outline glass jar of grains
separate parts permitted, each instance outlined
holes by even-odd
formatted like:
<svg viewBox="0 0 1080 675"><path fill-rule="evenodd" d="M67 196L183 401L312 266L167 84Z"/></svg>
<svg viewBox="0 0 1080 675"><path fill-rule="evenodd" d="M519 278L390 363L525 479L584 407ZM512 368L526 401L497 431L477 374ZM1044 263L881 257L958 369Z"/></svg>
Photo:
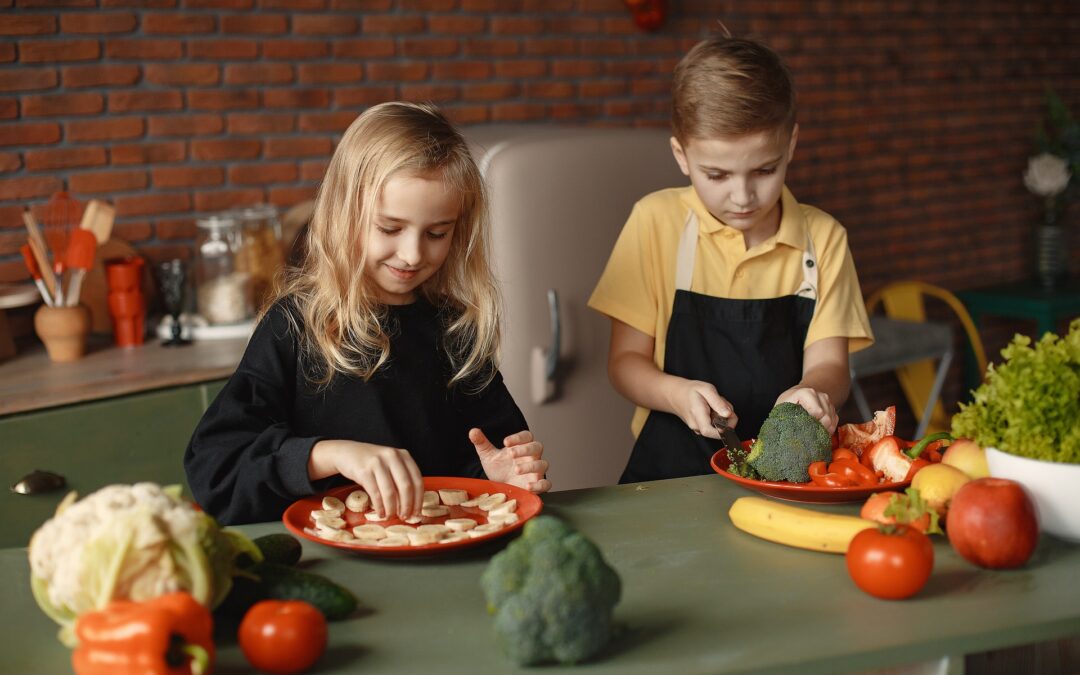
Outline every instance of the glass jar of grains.
<svg viewBox="0 0 1080 675"><path fill-rule="evenodd" d="M265 204L235 211L231 214L240 221L242 242L237 261L238 269L250 275L253 302L256 310L261 309L274 291L276 279L284 264L284 254L281 242L281 227L276 207Z"/></svg>
<svg viewBox="0 0 1080 675"><path fill-rule="evenodd" d="M242 245L242 239L239 221L229 214L206 217L196 221L199 230L196 242L196 272L195 277L198 312L212 325L241 323L252 319L254 315L249 274L241 269L238 263L238 255Z"/></svg>

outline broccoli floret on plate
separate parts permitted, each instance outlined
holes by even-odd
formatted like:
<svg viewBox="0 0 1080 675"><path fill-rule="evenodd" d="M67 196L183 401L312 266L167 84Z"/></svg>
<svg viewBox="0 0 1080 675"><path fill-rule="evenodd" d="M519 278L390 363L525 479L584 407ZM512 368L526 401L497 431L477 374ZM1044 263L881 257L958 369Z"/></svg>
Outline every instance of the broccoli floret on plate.
<svg viewBox="0 0 1080 675"><path fill-rule="evenodd" d="M806 482L810 480L807 466L816 461L827 461L831 459L832 447L831 436L819 421L808 413L802 406L792 403L781 403L774 407L760 429L758 437L754 442L746 459L747 464L759 473L762 479L772 481Z"/></svg>

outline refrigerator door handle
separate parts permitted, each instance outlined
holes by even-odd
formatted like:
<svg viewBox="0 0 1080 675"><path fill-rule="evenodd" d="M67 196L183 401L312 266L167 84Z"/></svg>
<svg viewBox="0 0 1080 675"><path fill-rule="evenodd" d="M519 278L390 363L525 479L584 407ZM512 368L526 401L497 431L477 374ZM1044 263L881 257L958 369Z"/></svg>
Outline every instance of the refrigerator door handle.
<svg viewBox="0 0 1080 675"><path fill-rule="evenodd" d="M534 346L532 351L531 376L531 393L533 402L538 405L543 404L554 399L556 395L557 375L561 345L561 325L558 294L555 289L548 289L547 294L548 307L550 316L550 345L548 349Z"/></svg>

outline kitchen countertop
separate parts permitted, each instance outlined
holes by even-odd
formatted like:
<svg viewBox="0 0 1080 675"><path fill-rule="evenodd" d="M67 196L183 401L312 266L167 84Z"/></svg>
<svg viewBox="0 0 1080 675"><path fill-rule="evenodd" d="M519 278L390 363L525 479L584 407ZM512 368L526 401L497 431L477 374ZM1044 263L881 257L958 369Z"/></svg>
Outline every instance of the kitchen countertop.
<svg viewBox="0 0 1080 675"><path fill-rule="evenodd" d="M41 344L25 349L12 359L0 364L0 416L164 388L229 378L239 362L247 342L246 338L196 341L186 347L164 348L156 338L148 337L144 344L133 348L119 348L100 338L90 344L87 354L80 360L68 363L51 362Z"/></svg>
<svg viewBox="0 0 1080 675"><path fill-rule="evenodd" d="M587 671L602 673L834 673L889 666L1080 635L1080 547L1044 535L1026 568L1009 571L981 570L955 555L945 538L935 537L935 570L927 586L914 599L887 602L865 595L849 580L842 556L794 549L758 539L735 529L725 515L733 500L750 492L716 475L545 494L545 512L566 518L596 542L623 579L623 598L614 613L627 630ZM498 653L478 580L490 556L505 547L505 539L478 548L427 559L372 559L305 541L302 564L353 589L364 609L350 620L330 624L330 645L315 673L485 673L520 672ZM33 604L25 549L0 549L0 569L9 591L0 613L9 644L20 646L4 656L5 668L13 672L66 672L70 655L54 638L55 626ZM234 644L219 643L219 674L247 672L242 654ZM251 536L284 531L280 522L239 527ZM857 504L808 506L827 511L855 513ZM567 670L551 666L543 672Z"/></svg>

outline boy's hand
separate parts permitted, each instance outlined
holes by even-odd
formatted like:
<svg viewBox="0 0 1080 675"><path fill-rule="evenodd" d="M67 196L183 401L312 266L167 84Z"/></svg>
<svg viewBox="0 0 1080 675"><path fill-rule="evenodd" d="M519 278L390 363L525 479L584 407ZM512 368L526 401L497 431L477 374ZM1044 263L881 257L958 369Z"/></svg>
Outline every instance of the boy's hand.
<svg viewBox="0 0 1080 675"><path fill-rule="evenodd" d="M356 483L366 491L371 499L371 509L383 516L396 515L403 519L421 512L424 489L422 475L411 455L403 449L345 440L330 440L317 442L312 450L308 465L309 477L314 480L336 474L340 474Z"/></svg>
<svg viewBox="0 0 1080 675"><path fill-rule="evenodd" d="M542 443L535 441L530 431L522 431L504 438L504 449L496 448L479 428L474 428L469 431L469 439L474 445L485 473L489 479L510 484L527 489L535 493L542 493L550 490L551 484L544 476L549 467L548 461L542 459L543 447Z"/></svg>
<svg viewBox="0 0 1080 675"><path fill-rule="evenodd" d="M712 411L723 417L727 417L729 425L734 428L739 420L729 402L718 393L714 385L707 382L683 379L677 386L671 398L671 405L675 413L694 433L719 440L721 434L712 426Z"/></svg>
<svg viewBox="0 0 1080 675"><path fill-rule="evenodd" d="M786 391L777 399L776 404L787 402L799 404L822 424L830 434L834 433L838 423L838 414L828 394L807 386L798 385Z"/></svg>

